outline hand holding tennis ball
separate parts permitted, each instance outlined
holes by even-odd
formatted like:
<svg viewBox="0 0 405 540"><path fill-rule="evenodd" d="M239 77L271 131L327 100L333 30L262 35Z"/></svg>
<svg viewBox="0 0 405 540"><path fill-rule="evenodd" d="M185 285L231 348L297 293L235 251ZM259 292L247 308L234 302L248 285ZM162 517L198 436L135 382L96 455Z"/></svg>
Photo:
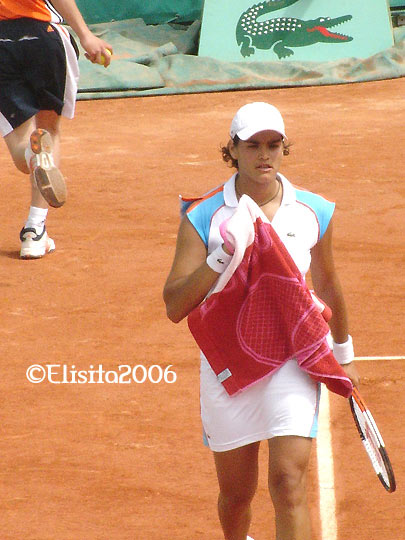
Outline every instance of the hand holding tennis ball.
<svg viewBox="0 0 405 540"><path fill-rule="evenodd" d="M109 64L111 60L112 53L109 49L105 49L105 54L101 54L100 56L100 60L99 64L105 66L103 67L108 67ZM107 58L108 59L108 63L107 60ZM106 63L107 62L107 65Z"/></svg>

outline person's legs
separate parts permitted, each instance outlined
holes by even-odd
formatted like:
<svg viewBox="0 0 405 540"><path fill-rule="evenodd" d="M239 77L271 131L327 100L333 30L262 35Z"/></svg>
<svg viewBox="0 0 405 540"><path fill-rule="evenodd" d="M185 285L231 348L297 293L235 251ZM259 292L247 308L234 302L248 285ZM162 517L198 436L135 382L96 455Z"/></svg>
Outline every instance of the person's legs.
<svg viewBox="0 0 405 540"><path fill-rule="evenodd" d="M260 443L254 443L243 447L224 452L214 452L214 456L220 491L218 501L218 510L220 522L223 530L225 540L246 540L251 519L251 502L257 489L258 473L258 454Z"/></svg>
<svg viewBox="0 0 405 540"><path fill-rule="evenodd" d="M309 511L307 500L307 472L312 443L312 439L308 438L291 436L273 437L268 441L269 447L269 489L275 510L276 526L276 540L311 540L311 527Z"/></svg>
<svg viewBox="0 0 405 540"><path fill-rule="evenodd" d="M34 116L16 128L4 137L5 142L12 158L17 169L26 174L29 174L29 168L25 158L26 149L30 146L30 137L36 126L36 121Z"/></svg>
<svg viewBox="0 0 405 540"><path fill-rule="evenodd" d="M48 237L45 226L49 203L56 208L65 202L66 196L65 182L58 168L60 161L60 116L53 111L41 111L36 115L5 136L5 140L16 167L22 172L30 175L31 185L31 203L29 213L25 224L20 234L21 246L20 257L26 259L39 258L55 249L54 242Z"/></svg>
<svg viewBox="0 0 405 540"><path fill-rule="evenodd" d="M32 206L44 208L46 203L54 207L60 207L66 202L66 187L64 179L59 169L60 159L60 116L53 111L40 111L36 116L36 129L30 136L31 173L32 183Z"/></svg>
<svg viewBox="0 0 405 540"><path fill-rule="evenodd" d="M58 168L60 161L60 117L53 111L40 111L36 116L30 119L15 129L4 138L16 167L23 173L30 174L32 191L31 200L31 207L48 208L48 203L55 207L61 206L65 202L66 196L66 190L64 180ZM28 165L31 160L31 167Z"/></svg>
<svg viewBox="0 0 405 540"><path fill-rule="evenodd" d="M60 140L61 118L56 112L51 110L47 111L39 111L36 117L36 127L44 129L48 131L52 137L53 143L53 158L55 163L59 168L60 162Z"/></svg>

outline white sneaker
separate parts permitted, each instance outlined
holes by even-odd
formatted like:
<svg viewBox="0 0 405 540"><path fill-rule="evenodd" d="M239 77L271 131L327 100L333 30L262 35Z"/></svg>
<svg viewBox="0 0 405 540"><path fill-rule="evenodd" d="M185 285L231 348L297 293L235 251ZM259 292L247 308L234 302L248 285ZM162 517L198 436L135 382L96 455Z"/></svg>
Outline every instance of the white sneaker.
<svg viewBox="0 0 405 540"><path fill-rule="evenodd" d="M31 149L34 154L30 161L30 168L37 186L44 198L51 207L60 207L65 203L67 195L65 180L62 174L55 164L53 158L53 143L52 138L48 131L41 129L37 129L31 134L30 141Z"/></svg>
<svg viewBox="0 0 405 540"><path fill-rule="evenodd" d="M55 243L48 235L45 226L41 234L37 234L35 228L23 228L20 233L21 247L20 254L20 258L25 259L38 259L55 250Z"/></svg>

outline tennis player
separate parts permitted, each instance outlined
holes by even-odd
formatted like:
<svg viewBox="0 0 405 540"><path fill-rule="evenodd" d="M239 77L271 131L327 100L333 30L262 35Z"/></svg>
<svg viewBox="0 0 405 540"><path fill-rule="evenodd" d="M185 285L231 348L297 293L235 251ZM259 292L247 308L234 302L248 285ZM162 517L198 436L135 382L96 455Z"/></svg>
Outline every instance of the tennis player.
<svg viewBox="0 0 405 540"><path fill-rule="evenodd" d="M61 24L65 20L77 34L89 60L94 63L101 61L101 55L105 55L105 65L110 64L110 56L105 49L112 49L108 43L98 38L89 30L74 0L1 0L0 5L0 130L15 164L20 171L30 175L32 188L29 214L20 234L21 245L20 256L25 259L39 258L56 249L53 240L48 236L45 225L49 205L56 207L62 206L66 199L66 188L64 179L59 169L60 155L60 115L73 118L79 73L76 50L68 32Z"/></svg>
<svg viewBox="0 0 405 540"><path fill-rule="evenodd" d="M179 322L203 301L231 260L231 256L221 237L220 225L235 213L241 195L246 194L260 206L303 275L310 269L315 292L333 311L330 327L333 338L333 353L354 384L360 382L355 366L352 340L349 334L346 310L342 291L334 265L332 251L332 224L335 205L320 196L295 187L279 172L284 155L290 152L282 115L273 105L255 102L245 105L236 114L231 124L229 143L222 149L223 159L236 169L236 173L226 182L190 206L180 225L174 259L163 293L168 316L174 322ZM299 368L295 360L289 360L276 372L232 397L225 390L201 352L201 412L205 442L213 452L219 485L218 512L225 540L247 540L251 518L251 503L257 487L258 475L258 454L260 441L267 440L269 449L268 485L275 512L276 540L312 540L306 487L308 463L313 439L316 435L320 389L318 384Z"/></svg>

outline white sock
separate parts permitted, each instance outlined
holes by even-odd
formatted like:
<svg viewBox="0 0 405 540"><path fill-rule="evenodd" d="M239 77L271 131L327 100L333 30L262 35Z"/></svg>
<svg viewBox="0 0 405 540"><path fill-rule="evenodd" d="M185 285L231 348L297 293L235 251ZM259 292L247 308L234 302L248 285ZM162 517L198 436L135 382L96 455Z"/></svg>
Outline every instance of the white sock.
<svg viewBox="0 0 405 540"><path fill-rule="evenodd" d="M34 228L39 235L43 230L45 223L48 211L48 209L45 209L31 206L27 220L24 228Z"/></svg>

